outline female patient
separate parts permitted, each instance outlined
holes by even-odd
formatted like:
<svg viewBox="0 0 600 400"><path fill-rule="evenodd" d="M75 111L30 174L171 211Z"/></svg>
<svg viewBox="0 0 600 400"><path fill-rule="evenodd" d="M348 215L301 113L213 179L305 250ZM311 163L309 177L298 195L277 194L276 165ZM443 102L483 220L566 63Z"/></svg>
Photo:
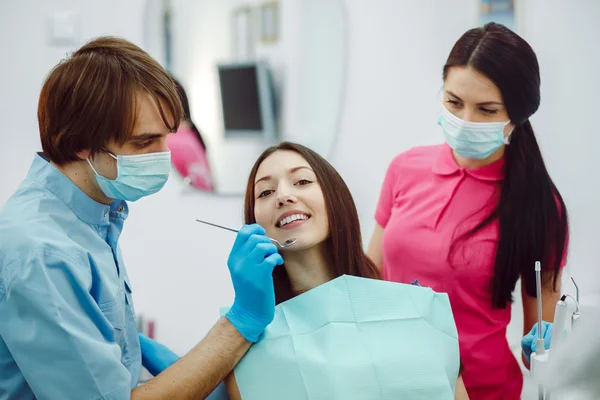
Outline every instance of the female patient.
<svg viewBox="0 0 600 400"><path fill-rule="evenodd" d="M353 336L352 330L336 330L334 342L322 333L315 340L303 338L302 350L295 349L288 354L275 330L293 325L281 307L298 310L303 307L302 301L315 301L314 293L325 290L344 275L366 278L364 282L379 284L379 271L363 252L358 216L350 191L338 173L328 162L311 150L298 144L285 142L268 149L259 157L250 174L245 197L245 224L260 224L266 231L266 235L283 243L292 238L297 238L296 244L280 250L285 265L276 269L273 274L277 307L275 319L258 343L254 345L239 365L225 380L230 400L322 398L341 394L336 385L344 386L342 392L350 392L362 399L368 399L393 398L417 399L439 397L442 389L447 398L453 399L452 388L456 382L456 398L467 399L461 377L455 382L458 365L458 339L442 335L442 339L433 343L422 341L418 357L407 357L406 343L386 347L376 355L370 354L371 360L354 360L351 349L369 347L358 339L370 340L377 337L377 333L366 336ZM398 384L413 367L434 365L435 361L445 365L424 369L410 385ZM279 380L271 372L294 370L306 395L298 394L297 388L283 372ZM241 370L250 371L251 395L243 386ZM357 366L362 363L366 366L375 379L364 378ZM331 303L326 301L318 306L319 312L325 314ZM334 305L330 311L336 318L343 313ZM336 380L334 368L347 379ZM419 333L411 333L411 340L419 341ZM339 343L350 343L342 352ZM263 370L263 374L252 375L252 370ZM383 309L387 305L382 297L379 307ZM449 349L450 357L438 357ZM430 364L426 358L435 353ZM382 281L383 285L399 285ZM302 363L295 351L302 354ZM267 365L276 365L270 372ZM387 329L384 323L379 329ZM360 284L364 280L354 279ZM387 304L390 308L398 305Z"/></svg>

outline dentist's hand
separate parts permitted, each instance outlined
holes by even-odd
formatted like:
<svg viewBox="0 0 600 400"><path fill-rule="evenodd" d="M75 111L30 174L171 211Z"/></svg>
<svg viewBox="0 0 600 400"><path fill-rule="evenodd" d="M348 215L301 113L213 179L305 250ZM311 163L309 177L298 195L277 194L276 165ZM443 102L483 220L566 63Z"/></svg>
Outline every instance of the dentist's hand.
<svg viewBox="0 0 600 400"><path fill-rule="evenodd" d="M156 376L166 369L180 358L180 357L165 346L147 337L140 333L138 333L141 348L142 360L142 365L154 376Z"/></svg>
<svg viewBox="0 0 600 400"><path fill-rule="evenodd" d="M538 324L536 323L527 335L522 338L521 345L524 354L528 362L530 362L530 355L536 351L536 340L538 336ZM545 349L549 349L551 341L552 335L552 330L553 324L542 320L542 336L544 340L544 345Z"/></svg>
<svg viewBox="0 0 600 400"><path fill-rule="evenodd" d="M226 317L249 342L256 342L265 329L273 321L275 308L275 299L272 273L275 266L283 264L283 260L276 246L264 235L266 231L258 224L244 226L238 233L228 260L228 265L235 293L235 298L232 308L227 312Z"/></svg>

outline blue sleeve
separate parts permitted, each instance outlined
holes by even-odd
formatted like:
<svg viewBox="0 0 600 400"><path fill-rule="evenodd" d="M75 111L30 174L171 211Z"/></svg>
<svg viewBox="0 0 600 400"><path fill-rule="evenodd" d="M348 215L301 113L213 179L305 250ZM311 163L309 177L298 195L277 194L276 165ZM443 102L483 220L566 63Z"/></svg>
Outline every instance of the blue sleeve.
<svg viewBox="0 0 600 400"><path fill-rule="evenodd" d="M96 399L119 400L130 399L131 385L130 372L121 364L121 348L112 340L113 333L107 331L107 321L89 291L91 284L90 265L82 261L76 261L48 250L32 252L19 260L2 266L0 270L0 334L21 372L37 399Z"/></svg>

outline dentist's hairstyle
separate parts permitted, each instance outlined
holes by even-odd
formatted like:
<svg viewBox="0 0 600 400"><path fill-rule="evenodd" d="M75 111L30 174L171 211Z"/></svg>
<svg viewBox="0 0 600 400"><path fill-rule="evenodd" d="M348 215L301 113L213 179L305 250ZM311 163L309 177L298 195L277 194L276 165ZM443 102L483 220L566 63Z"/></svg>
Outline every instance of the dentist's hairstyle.
<svg viewBox="0 0 600 400"><path fill-rule="evenodd" d="M158 63L139 47L123 39L111 37L101 37L89 42L53 68L47 77L41 91L38 106L38 118L42 149L44 153L50 160L59 165L80 160L77 153L83 150L91 150L92 155L101 150L111 139L121 146L131 137L138 113L138 94L142 93L149 94L157 105L163 122L169 131L176 132L183 115L182 105L174 81Z"/></svg>
<svg viewBox="0 0 600 400"><path fill-rule="evenodd" d="M543 284L556 290L560 269L568 249L568 217L564 201L548 173L529 118L538 109L540 102L540 77L538 61L533 50L527 42L515 33L502 25L488 22L485 26L467 31L454 46L443 69L443 79L445 80L451 68L469 66L486 76L499 88L510 119L515 126L509 145L505 148L505 176L500 189L496 207L489 216L472 230L456 238L449 254L450 260L460 244L469 247L468 240L472 235L496 221L499 226L499 238L496 249L494 273L491 284L492 304L494 308L504 308L512 302L512 293L520 276L524 280L527 295L536 297L534 264L540 260L543 271Z"/></svg>
<svg viewBox="0 0 600 400"><path fill-rule="evenodd" d="M360 226L357 210L350 191L342 178L329 162L312 150L302 145L289 142L283 142L265 150L260 156L252 168L248 181L245 195L244 210L245 224L252 224L256 222L254 213L255 201L255 182L257 171L264 160L272 154L278 151L292 151L297 153L305 159L314 172L323 193L328 218L330 235L327 241L326 248L331 256L332 264L332 272L335 277L343 275L351 275L365 278L380 279L380 272L374 263L368 258L363 249ZM276 267L273 273L276 301L280 303L294 297L290 286L290 282L285 268Z"/></svg>

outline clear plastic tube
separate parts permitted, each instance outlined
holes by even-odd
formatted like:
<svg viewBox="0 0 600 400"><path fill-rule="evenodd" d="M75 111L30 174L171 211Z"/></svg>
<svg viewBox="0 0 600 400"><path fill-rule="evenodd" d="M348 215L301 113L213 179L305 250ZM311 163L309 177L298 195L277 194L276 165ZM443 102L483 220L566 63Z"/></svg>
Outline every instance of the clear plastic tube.
<svg viewBox="0 0 600 400"><path fill-rule="evenodd" d="M537 299L538 322L538 339L543 339L542 334L542 313L541 278L541 264L539 261L535 261L536 284Z"/></svg>

